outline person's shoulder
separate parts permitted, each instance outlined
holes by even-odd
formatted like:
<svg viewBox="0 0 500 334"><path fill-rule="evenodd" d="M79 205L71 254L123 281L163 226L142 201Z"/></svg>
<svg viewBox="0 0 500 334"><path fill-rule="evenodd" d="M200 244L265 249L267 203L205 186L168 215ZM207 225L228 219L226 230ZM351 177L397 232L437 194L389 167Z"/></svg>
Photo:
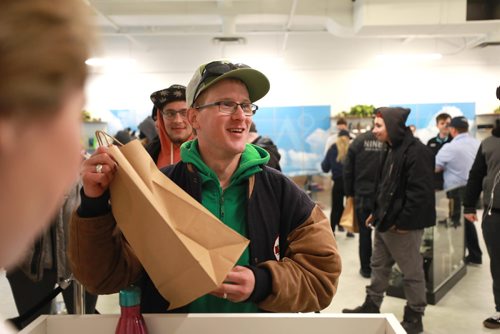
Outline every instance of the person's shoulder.
<svg viewBox="0 0 500 334"><path fill-rule="evenodd" d="M362 133L352 140L349 146L349 149L352 151L359 151L359 149L363 147L365 142L369 140L370 140L369 134L367 133Z"/></svg>
<svg viewBox="0 0 500 334"><path fill-rule="evenodd" d="M352 145L363 141L367 139L368 137L366 136L370 133L366 132L364 133L359 134L355 137L351 138L351 142L350 145Z"/></svg>
<svg viewBox="0 0 500 334"><path fill-rule="evenodd" d="M483 139L481 143L493 143L497 144L500 143L500 136L491 135L484 139Z"/></svg>
<svg viewBox="0 0 500 334"><path fill-rule="evenodd" d="M334 144L331 144L327 151L327 155L332 154L335 150L336 152L337 148L336 143L332 143Z"/></svg>
<svg viewBox="0 0 500 334"><path fill-rule="evenodd" d="M266 165L261 165L262 170L260 173L254 174L258 177L262 177L268 180L270 184L275 185L282 184L280 185L287 184L291 184L295 185L295 184L288 176L284 174L280 171ZM275 188L274 185L273 188Z"/></svg>
<svg viewBox="0 0 500 334"><path fill-rule="evenodd" d="M482 142L480 140L476 138L469 134L469 140L474 144L478 145Z"/></svg>
<svg viewBox="0 0 500 334"><path fill-rule="evenodd" d="M261 136L256 140L256 144L261 145L274 145L274 143L270 137L266 136Z"/></svg>
<svg viewBox="0 0 500 334"><path fill-rule="evenodd" d="M178 162L161 168L160 170L162 173L170 178L175 174L173 173L177 173L184 170L189 170L188 165L182 161L180 161Z"/></svg>
<svg viewBox="0 0 500 334"><path fill-rule="evenodd" d="M279 180L280 179L287 179L289 178L280 171L276 169L266 165L261 165L262 171L263 172L259 173L266 177L268 177Z"/></svg>
<svg viewBox="0 0 500 334"><path fill-rule="evenodd" d="M436 157L431 149L426 145L416 138L409 146L406 152L406 163L410 166L414 165L419 166L434 166Z"/></svg>
<svg viewBox="0 0 500 334"><path fill-rule="evenodd" d="M426 145L429 146L432 144L437 144L437 136L435 137L433 137L428 140Z"/></svg>
<svg viewBox="0 0 500 334"><path fill-rule="evenodd" d="M418 138L414 137L412 139L411 137L408 147L408 151L410 152L414 152L417 154L422 154L426 155L430 154L430 155L434 156L430 148L425 144L421 142Z"/></svg>

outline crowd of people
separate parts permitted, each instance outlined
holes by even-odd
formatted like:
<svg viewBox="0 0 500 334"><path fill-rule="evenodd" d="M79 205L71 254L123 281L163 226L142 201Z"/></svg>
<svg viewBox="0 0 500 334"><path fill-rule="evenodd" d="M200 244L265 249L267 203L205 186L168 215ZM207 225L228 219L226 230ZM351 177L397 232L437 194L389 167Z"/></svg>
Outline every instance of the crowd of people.
<svg viewBox="0 0 500 334"><path fill-rule="evenodd" d="M370 279L364 302L358 307L342 310L346 313L379 313L393 265L397 264L403 273L406 303L401 324L408 333L423 332L423 316L427 304L424 269L420 248L424 229L436 224L435 191L443 186L451 203L450 220L460 225L463 205L468 264L481 265L482 255L474 222L478 220L475 206L482 191L484 209L482 229L490 262L496 313L482 322L486 328L500 328L500 249L496 241L499 234L500 195L495 196L500 180L500 125L498 121L490 137L481 143L471 136L467 119L441 114L435 120L440 133L425 145L416 138L406 123L410 110L398 107L382 107L375 110L372 130L354 137L349 131L345 119L337 122L338 132L321 165L323 172L331 172L333 182L330 220L306 193L281 171L279 151L270 138L258 134L251 117L258 111L257 103L270 89L269 80L263 73L246 65L214 60L197 68L187 86L175 84L150 94L154 111L139 126L145 147L158 169L227 226L250 240L249 245L221 284L209 293L179 308L168 311L169 301L162 296L123 235L119 230L110 205L110 188L119 167L106 147L101 146L89 157L81 158L79 131L87 72L84 61L90 56L94 38L86 6L80 0L4 0L0 6L0 31L13 33L0 33L0 71L4 74L0 83L0 177L3 186L0 192L0 268L6 268L19 314L33 306L28 303L43 296L57 283L73 275L87 290L87 312L94 312L97 295L117 292L133 284L142 287L141 310L147 313L185 312L201 313L242 312L318 312L330 305L338 287L342 264L334 235L344 208L344 197L353 197L359 228L360 275ZM74 309L71 297L65 293L64 298L69 314ZM46 305L33 316L51 311ZM11 330L0 323L0 334ZM116 140L126 143L126 132Z"/></svg>
<svg viewBox="0 0 500 334"><path fill-rule="evenodd" d="M469 122L464 116L452 117L444 112L436 116L437 136L429 140L424 146L410 128L405 125L410 109L396 108L376 108L373 130L360 134L350 143L346 159L340 152L338 141L330 146L322 164L323 171L332 171L333 179L331 223L333 231L342 214L344 195L355 199L355 214L359 223L359 243L360 275L372 280L366 288L366 298L362 305L351 309L343 309L344 313L379 313L381 304L389 285L389 278L393 265L397 264L403 275L403 285L407 304L404 310L403 326L408 333L419 333L423 331L422 317L427 303L424 272L420 250L424 228L434 226L436 218L434 191L444 190L449 201L449 219L452 226L457 227L464 221L465 243L467 254L464 258L465 263L471 265L482 265L482 254L474 221L479 221L476 212L477 203L481 190L485 190L483 223L482 230L491 261L490 269L493 280L493 292L495 299L496 313L482 322L486 328L500 328L498 250L493 241L494 236L498 236L498 230L493 222L498 212L498 205L495 201L494 192L499 181L500 155L500 123L498 119L491 136L481 143L469 134ZM342 129L337 134L338 138L349 138L349 133ZM374 228L373 246L371 233ZM336 190L342 186L342 193Z"/></svg>

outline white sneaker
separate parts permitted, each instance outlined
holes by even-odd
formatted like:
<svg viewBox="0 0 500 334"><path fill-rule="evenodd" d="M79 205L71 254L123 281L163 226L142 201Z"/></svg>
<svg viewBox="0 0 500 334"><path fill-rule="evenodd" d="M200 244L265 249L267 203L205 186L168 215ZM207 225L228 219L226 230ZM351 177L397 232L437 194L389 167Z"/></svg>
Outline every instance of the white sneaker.
<svg viewBox="0 0 500 334"><path fill-rule="evenodd" d="M499 329L500 327L500 312L496 312L495 314L483 321L483 325L487 328L494 329Z"/></svg>

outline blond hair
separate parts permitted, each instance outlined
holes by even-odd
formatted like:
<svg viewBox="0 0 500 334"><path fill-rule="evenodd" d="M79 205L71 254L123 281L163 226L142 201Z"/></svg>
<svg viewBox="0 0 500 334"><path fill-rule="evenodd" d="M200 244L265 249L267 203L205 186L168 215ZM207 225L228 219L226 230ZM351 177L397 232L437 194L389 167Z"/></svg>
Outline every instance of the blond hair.
<svg viewBox="0 0 500 334"><path fill-rule="evenodd" d="M350 138L347 136L338 136L336 142L337 150L338 152L336 160L338 162L343 162L347 154L348 149L350 141Z"/></svg>
<svg viewBox="0 0 500 334"><path fill-rule="evenodd" d="M90 22L89 7L80 0L0 0L0 118L13 117L34 118L54 114L62 104L69 91L76 88L83 88L87 77L85 61L89 57L94 40L94 33Z"/></svg>

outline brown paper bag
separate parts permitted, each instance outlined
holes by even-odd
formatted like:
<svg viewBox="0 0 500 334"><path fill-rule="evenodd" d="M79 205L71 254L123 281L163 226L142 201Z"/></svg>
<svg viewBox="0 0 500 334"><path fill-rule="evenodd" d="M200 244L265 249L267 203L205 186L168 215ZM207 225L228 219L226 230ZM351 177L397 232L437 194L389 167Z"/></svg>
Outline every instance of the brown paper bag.
<svg viewBox="0 0 500 334"><path fill-rule="evenodd" d="M233 267L250 241L222 223L204 207L159 171L154 162L138 140L134 140L120 147L112 145L108 150L118 164L118 170L110 188L112 211L119 227L162 296L170 302L169 309L180 307L213 290L222 283L227 274Z"/></svg>
<svg viewBox="0 0 500 334"><path fill-rule="evenodd" d="M346 202L342 216L339 224L345 228L348 232L357 233L359 232L359 228L357 218L354 209L354 198L352 197L347 197Z"/></svg>

